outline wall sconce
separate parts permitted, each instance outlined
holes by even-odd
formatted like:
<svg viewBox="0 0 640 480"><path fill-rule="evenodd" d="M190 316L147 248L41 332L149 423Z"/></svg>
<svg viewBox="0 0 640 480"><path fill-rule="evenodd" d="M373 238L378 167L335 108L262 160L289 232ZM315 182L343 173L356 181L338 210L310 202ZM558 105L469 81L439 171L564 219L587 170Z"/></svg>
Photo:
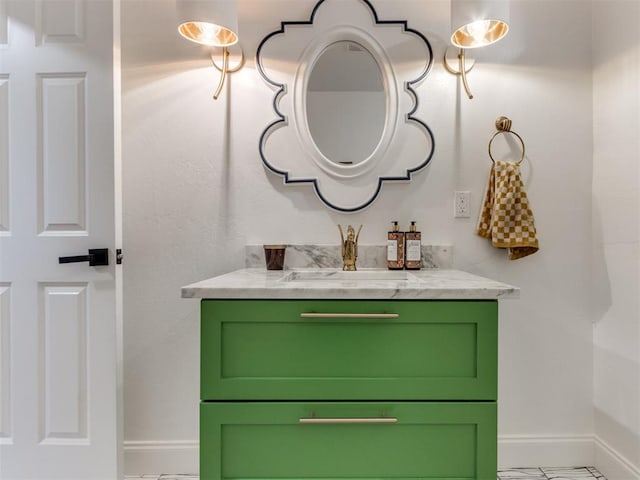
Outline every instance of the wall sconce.
<svg viewBox="0 0 640 480"><path fill-rule="evenodd" d="M448 48L444 58L444 66L450 73L461 76L465 90L469 99L474 98L468 86L466 75L473 67L473 63L468 67L466 55L466 50L491 45L505 36L509 30L508 21L509 8L508 0L451 0L451 21L453 33L451 37L451 43L460 50L457 55L458 63L457 68L451 65L447 57Z"/></svg>
<svg viewBox="0 0 640 480"><path fill-rule="evenodd" d="M218 99L228 73L232 73L240 69L244 61L244 55L239 44L241 59L237 66L229 68L229 47L238 44L238 37L237 0L176 0L176 10L179 24L178 30L181 36L193 42L203 45L222 48L222 66L218 66L212 53L211 58L214 66L221 71L221 77L217 88L213 96L213 100Z"/></svg>

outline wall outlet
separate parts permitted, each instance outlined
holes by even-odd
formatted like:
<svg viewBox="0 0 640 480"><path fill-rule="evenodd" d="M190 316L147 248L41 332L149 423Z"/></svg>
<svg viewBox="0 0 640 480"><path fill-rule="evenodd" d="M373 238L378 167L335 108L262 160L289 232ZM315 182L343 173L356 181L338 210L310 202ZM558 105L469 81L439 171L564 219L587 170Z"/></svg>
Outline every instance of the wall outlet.
<svg viewBox="0 0 640 480"><path fill-rule="evenodd" d="M454 218L470 218L470 191L454 191Z"/></svg>

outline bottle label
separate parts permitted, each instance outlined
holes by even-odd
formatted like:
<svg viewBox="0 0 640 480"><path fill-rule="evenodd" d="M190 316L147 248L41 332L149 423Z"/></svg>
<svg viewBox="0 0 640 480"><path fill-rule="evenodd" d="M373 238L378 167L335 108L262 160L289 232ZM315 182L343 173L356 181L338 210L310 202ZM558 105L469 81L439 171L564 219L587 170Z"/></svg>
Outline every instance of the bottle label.
<svg viewBox="0 0 640 480"><path fill-rule="evenodd" d="M406 259L409 263L409 261L421 261L421 240L411 240L407 239L406 242Z"/></svg>
<svg viewBox="0 0 640 480"><path fill-rule="evenodd" d="M398 243L396 239L389 239L387 245L387 261L392 262L397 262L398 260L398 251L397 247Z"/></svg>

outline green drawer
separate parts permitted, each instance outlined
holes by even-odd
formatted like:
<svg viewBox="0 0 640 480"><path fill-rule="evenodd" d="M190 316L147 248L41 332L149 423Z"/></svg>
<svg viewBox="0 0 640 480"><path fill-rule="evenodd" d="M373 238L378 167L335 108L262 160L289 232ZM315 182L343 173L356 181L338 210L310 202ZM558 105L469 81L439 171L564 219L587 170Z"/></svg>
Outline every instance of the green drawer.
<svg viewBox="0 0 640 480"><path fill-rule="evenodd" d="M473 402L331 403L286 403L250 402L241 403L203 402L201 406L200 480L245 479L315 479L400 479L495 480L497 467L496 424L496 404L492 402ZM366 423L337 423L300 424L301 418L313 418L317 421L356 419ZM398 421L393 424L367 423L369 418L376 422L381 416Z"/></svg>
<svg viewBox="0 0 640 480"><path fill-rule="evenodd" d="M201 334L201 399L209 400L495 400L497 396L497 301L423 301L203 300ZM352 314L397 314L397 318L352 318ZM301 313L334 314L334 318L302 318Z"/></svg>

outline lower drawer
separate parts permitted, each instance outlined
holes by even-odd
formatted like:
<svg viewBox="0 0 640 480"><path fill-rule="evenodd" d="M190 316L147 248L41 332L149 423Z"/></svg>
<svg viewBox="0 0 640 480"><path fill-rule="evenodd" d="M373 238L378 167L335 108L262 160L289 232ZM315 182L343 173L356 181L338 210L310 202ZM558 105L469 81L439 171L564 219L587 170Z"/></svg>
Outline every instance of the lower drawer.
<svg viewBox="0 0 640 480"><path fill-rule="evenodd" d="M356 403L343 402L309 403L232 403L202 402L200 416L200 480L243 479L400 479L495 480L497 467L497 437L496 402L430 402L384 403L378 402Z"/></svg>

